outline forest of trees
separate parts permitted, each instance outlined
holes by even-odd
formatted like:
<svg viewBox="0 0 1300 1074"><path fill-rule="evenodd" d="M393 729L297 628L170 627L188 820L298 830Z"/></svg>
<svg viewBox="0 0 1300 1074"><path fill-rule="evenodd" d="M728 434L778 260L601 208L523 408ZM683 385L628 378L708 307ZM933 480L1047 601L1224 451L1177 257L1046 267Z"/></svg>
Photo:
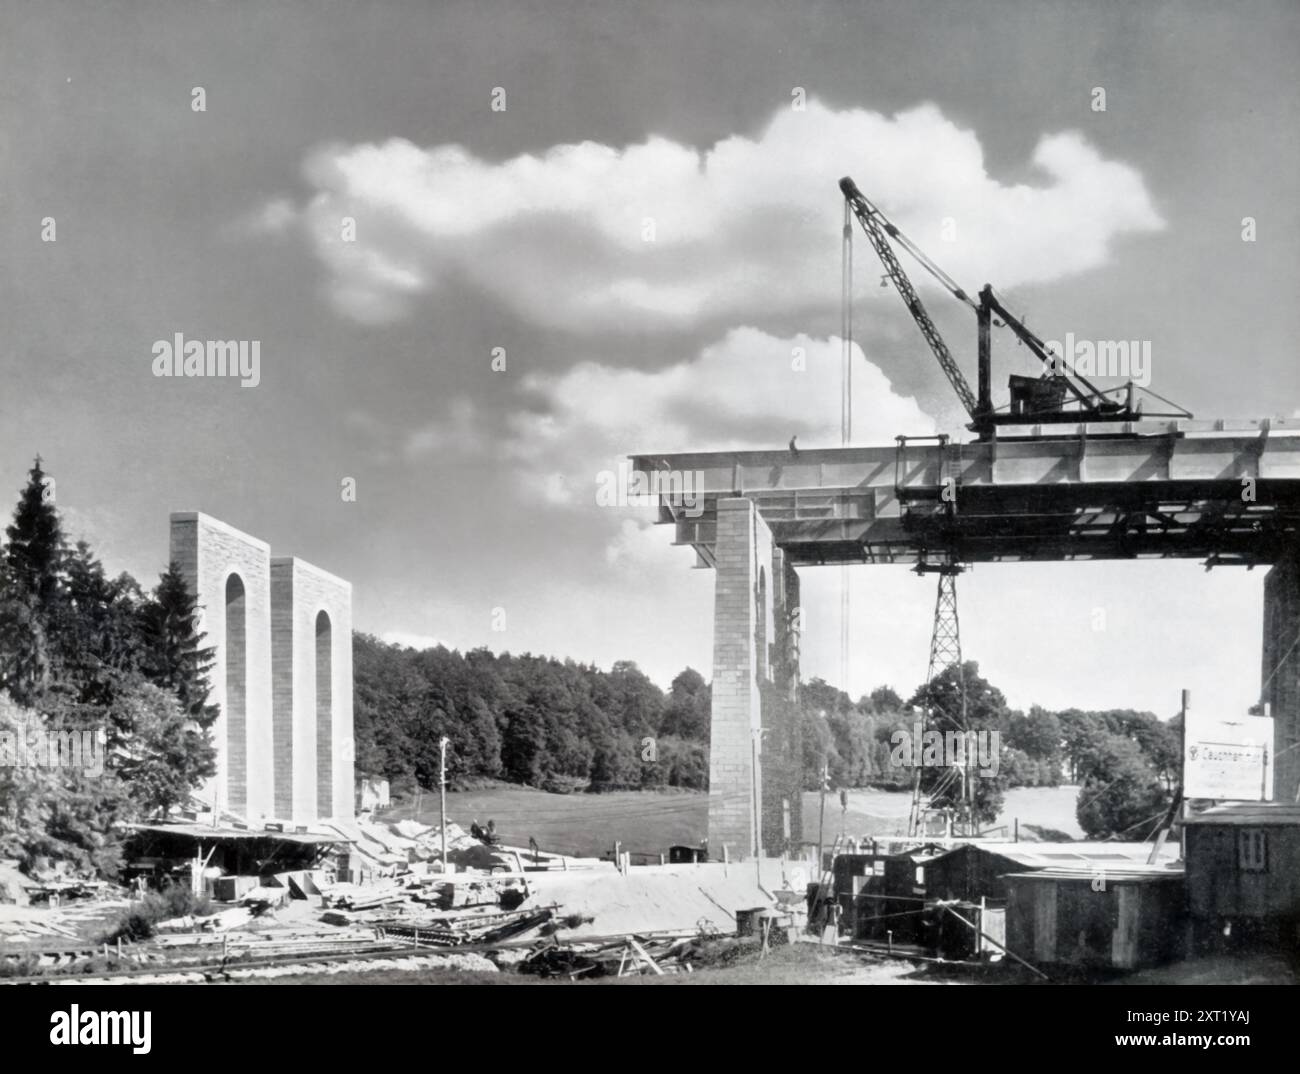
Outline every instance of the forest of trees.
<svg viewBox="0 0 1300 1074"><path fill-rule="evenodd" d="M462 655L441 647L420 651L386 644L359 633L354 638L356 764L360 773L388 778L399 787L416 782L425 787L437 786L440 737L449 737L448 785L460 788L487 777L561 791L580 789L595 791L673 786L703 790L708 781L709 688L700 674L688 668L675 678L667 695L631 662L617 662L610 671L551 658L474 650Z"/></svg>
<svg viewBox="0 0 1300 1074"><path fill-rule="evenodd" d="M631 662L618 662L611 670L538 656L402 648L359 633L354 639L356 753L359 772L390 779L399 788L436 786L441 736L449 737L449 785L465 787L488 777L559 791L673 787L707 789L711 688L694 668L681 671L666 694ZM1027 713L1010 709L1002 692L983 679L975 662L964 665L967 728L999 732L1001 747L998 776L974 781L976 811L986 824L999 814L1006 788L1081 783L1079 823L1089 836L1142 838L1141 824L1169 801L1178 763L1178 726L1133 710L1051 712L1036 706ZM958 687L957 670L951 669L906 699L885 685L854 703L847 694L817 678L801 685L797 711L802 737L802 779L805 789L852 787L911 788L914 771L890 764L895 731L912 731L922 709L953 711ZM929 793L940 774L936 769L922 769L922 788Z"/></svg>
<svg viewBox="0 0 1300 1074"><path fill-rule="evenodd" d="M118 865L123 822L160 816L184 802L215 770L211 730L218 711L208 702L211 653L199 633L197 602L174 564L148 593L126 573L110 579L85 541L68 547L49 481L37 459L0 547L0 728L24 718L45 731L88 727L103 735L107 760L102 774L0 763L0 855L31 864L46 856L111 875ZM665 692L628 660L607 670L539 655L402 648L358 633L354 637L356 763L359 774L390 779L398 790L437 786L440 738L450 739L449 774L453 788L496 779L561 792L674 787L701 790L707 786L711 687L698 672L687 667ZM1000 733L998 776L976 780L976 808L983 821L994 820L1008 787L1079 783L1078 821L1088 836L1143 838L1166 807L1178 778L1178 723L1136 711L1013 710L972 661L964 666L967 727ZM884 685L856 701L818 678L801 685L797 702L803 786L910 788L914 773L890 762L895 732L912 730L922 710L953 712L958 697L956 668L906 698ZM932 791L939 772L923 769L922 787Z"/></svg>

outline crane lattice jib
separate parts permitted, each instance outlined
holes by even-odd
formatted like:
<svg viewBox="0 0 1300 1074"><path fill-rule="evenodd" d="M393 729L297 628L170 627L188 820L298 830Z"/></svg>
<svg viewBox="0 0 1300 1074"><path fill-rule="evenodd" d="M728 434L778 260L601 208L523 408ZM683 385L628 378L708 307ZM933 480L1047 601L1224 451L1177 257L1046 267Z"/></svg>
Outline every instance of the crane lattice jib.
<svg viewBox="0 0 1300 1074"><path fill-rule="evenodd" d="M885 232L897 237L897 229L881 218L878 212L859 194L846 194L848 202L872 244L885 269L961 401L969 414L974 418L979 407L975 395L926 310L894 253Z"/></svg>

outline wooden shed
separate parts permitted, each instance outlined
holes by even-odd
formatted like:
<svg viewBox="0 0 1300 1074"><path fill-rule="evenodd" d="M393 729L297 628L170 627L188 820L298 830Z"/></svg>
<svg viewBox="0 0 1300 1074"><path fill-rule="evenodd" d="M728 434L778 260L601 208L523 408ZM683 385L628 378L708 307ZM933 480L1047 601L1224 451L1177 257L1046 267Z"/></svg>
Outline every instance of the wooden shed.
<svg viewBox="0 0 1300 1074"><path fill-rule="evenodd" d="M1183 871L1163 865L1126 864L1107 867L1101 875L1094 867L1056 866L1033 872L1007 875L1007 945L1013 952L1035 964L1130 970L1172 961L1186 954L1186 897Z"/></svg>
<svg viewBox="0 0 1300 1074"><path fill-rule="evenodd" d="M983 899L1001 902L1007 898L1006 877L1010 874L1057 867L1088 869L1098 875L1108 870L1146 863L1152 850L1151 843L1139 843L1084 841L1067 843L980 841L960 845L930 860L925 866L925 893L928 898L955 899L976 903ZM1178 857L1178 845L1170 842L1160 852L1161 863L1173 863Z"/></svg>
<svg viewBox="0 0 1300 1074"><path fill-rule="evenodd" d="M1247 925L1273 924L1285 928L1293 937L1300 922L1300 804L1276 802L1235 802L1217 806L1185 819L1186 869L1190 912L1200 926L1220 927L1235 920Z"/></svg>

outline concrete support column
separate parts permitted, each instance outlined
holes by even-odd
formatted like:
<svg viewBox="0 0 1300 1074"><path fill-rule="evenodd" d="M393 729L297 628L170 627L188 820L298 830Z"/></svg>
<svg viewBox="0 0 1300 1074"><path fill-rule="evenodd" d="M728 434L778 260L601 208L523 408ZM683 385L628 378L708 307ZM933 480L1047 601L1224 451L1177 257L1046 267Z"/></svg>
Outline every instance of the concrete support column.
<svg viewBox="0 0 1300 1074"><path fill-rule="evenodd" d="M1300 549L1276 563L1265 578L1261 700L1267 703L1275 722L1274 751L1274 800L1295 802L1300 784L1300 646L1296 643L1300 635Z"/></svg>
<svg viewBox="0 0 1300 1074"><path fill-rule="evenodd" d="M725 844L733 855L754 854L761 845L761 767L761 741L756 741L762 726L760 683L770 679L768 641L773 634L771 565L773 548L771 534L750 499L734 498L718 501L709 804L709 842L711 856L720 857Z"/></svg>
<svg viewBox="0 0 1300 1074"><path fill-rule="evenodd" d="M274 669L274 726L277 814L298 824L309 824L326 817L345 819L353 816L353 729L351 584L296 557L278 557L271 560L272 600L271 646Z"/></svg>
<svg viewBox="0 0 1300 1074"><path fill-rule="evenodd" d="M172 513L170 520L170 559L177 563L199 605L204 645L213 649L209 701L221 709L212 731L217 754L217 774L200 793L202 797L254 822L272 815L275 781L272 767L271 594L269 545L222 522L197 512Z"/></svg>

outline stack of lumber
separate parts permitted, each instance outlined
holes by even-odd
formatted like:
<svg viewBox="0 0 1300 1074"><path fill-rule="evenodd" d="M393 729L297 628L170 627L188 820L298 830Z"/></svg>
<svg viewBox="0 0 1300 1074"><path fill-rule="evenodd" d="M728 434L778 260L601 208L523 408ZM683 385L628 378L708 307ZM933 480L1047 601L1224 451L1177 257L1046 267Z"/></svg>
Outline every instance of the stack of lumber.
<svg viewBox="0 0 1300 1074"><path fill-rule="evenodd" d="M373 908L405 900L407 896L402 887L396 884L388 884L365 887L346 884L333 886L324 897L326 908L343 909L355 911Z"/></svg>
<svg viewBox="0 0 1300 1074"><path fill-rule="evenodd" d="M409 939L418 946L454 946L462 944L492 944L515 938L549 923L553 915L550 908L491 914L467 914L420 918L402 917L375 923L386 935Z"/></svg>
<svg viewBox="0 0 1300 1074"><path fill-rule="evenodd" d="M77 932L52 916L49 911L32 910L27 908L4 907L5 913L0 919L0 942L19 942L32 939L56 937L76 940L80 938Z"/></svg>
<svg viewBox="0 0 1300 1074"><path fill-rule="evenodd" d="M661 975L692 971L687 958L694 942L691 936L664 936L628 935L599 942L568 944L550 942L539 945L519 966L520 972L534 974L544 977L579 977Z"/></svg>

